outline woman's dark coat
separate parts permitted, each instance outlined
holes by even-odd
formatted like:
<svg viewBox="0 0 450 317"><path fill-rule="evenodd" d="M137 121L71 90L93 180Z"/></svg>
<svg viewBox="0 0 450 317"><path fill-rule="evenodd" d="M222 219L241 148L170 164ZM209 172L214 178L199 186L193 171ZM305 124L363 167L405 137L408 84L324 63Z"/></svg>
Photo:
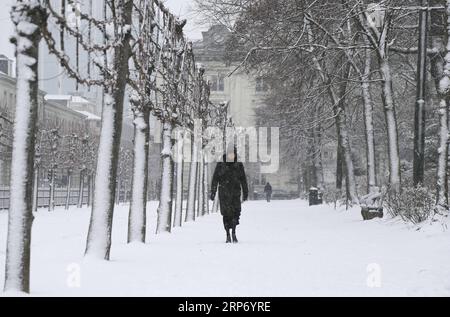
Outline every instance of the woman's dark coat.
<svg viewBox="0 0 450 317"><path fill-rule="evenodd" d="M272 185L271 187L270 183L268 183L265 185L264 192L267 194L272 194Z"/></svg>
<svg viewBox="0 0 450 317"><path fill-rule="evenodd" d="M219 189L220 210L223 217L225 218L232 219L236 219L238 224L241 208L241 191L242 189L243 201L247 200L248 196L248 189L246 177L243 164L241 162L237 162L237 155L234 162L219 162L215 169L212 181L211 192L214 197L218 187Z"/></svg>

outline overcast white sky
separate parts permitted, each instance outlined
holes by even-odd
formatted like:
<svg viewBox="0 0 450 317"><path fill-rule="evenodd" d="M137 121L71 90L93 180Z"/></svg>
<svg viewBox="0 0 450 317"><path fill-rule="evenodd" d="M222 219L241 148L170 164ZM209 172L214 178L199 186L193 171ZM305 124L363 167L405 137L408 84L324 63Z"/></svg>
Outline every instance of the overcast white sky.
<svg viewBox="0 0 450 317"><path fill-rule="evenodd" d="M11 58L12 58L14 54L14 50L13 46L9 42L9 38L12 34L13 28L9 15L10 11L10 7L13 0L0 0L0 53L6 55Z"/></svg>
<svg viewBox="0 0 450 317"><path fill-rule="evenodd" d="M179 16L183 19L186 19L188 22L185 28L185 31L188 37L192 40L196 40L202 38L201 32L206 30L205 26L200 25L196 19L194 14L191 9L193 5L193 0L165 0L167 5L175 15Z"/></svg>
<svg viewBox="0 0 450 317"><path fill-rule="evenodd" d="M187 35L191 40L201 39L201 31L206 29L205 27L199 26L195 21L195 15L190 11L192 4L192 0L165 0L166 4L174 14L188 20L188 23L185 29ZM13 27L9 17L10 7L14 0L0 0L0 53L6 55L12 59L14 55L14 47L9 42L9 38L13 32Z"/></svg>

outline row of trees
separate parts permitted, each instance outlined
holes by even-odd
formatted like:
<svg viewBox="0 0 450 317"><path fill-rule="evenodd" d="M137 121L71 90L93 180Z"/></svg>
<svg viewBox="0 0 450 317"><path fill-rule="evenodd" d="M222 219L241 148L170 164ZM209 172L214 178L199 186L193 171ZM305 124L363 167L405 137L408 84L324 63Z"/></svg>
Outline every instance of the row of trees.
<svg viewBox="0 0 450 317"><path fill-rule="evenodd" d="M159 0L105 0L101 16L95 16L90 8L85 12L70 0L63 0L56 6L57 1L43 0L18 0L13 7L11 16L15 26L15 34L17 69L17 98L11 183L11 204L9 216L5 282L5 290L29 291L30 245L31 238L33 185L36 137L38 46L42 39L68 75L73 78L81 85L97 85L103 89L102 124L98 147L95 175L95 189L85 254L96 259L109 260L110 256L112 226L118 175L124 171L119 168L121 134L125 97L128 93L134 117L134 139L132 161L131 201L129 215L128 242L145 242L146 224L146 212L149 160L149 115L154 115L163 124L161 157L162 167L158 213L157 233L170 232L175 217L174 225L181 225L183 196L182 171L183 158L177 159L177 204L173 209L174 177L173 143L177 128L182 127L183 137L191 147L184 152L191 152L188 201L185 221L195 220L195 216L207 213L209 208L207 190L207 165L204 159L196 160L205 144L201 138L194 138L194 133L202 134L202 130L214 117L218 109L209 102L209 87L204 78L204 69L196 63L191 44L184 39L183 28L186 22L179 20L169 12ZM91 55L89 61L98 71L81 72L78 58L70 59L63 42L69 39L75 40L79 49ZM88 25L88 35L79 28L80 23L72 24L65 19L66 3L72 5L80 21ZM193 131L195 118L203 120L204 125L197 131ZM68 151L66 162L73 162L75 151ZM57 136L50 133L51 138L56 140Z"/></svg>
<svg viewBox="0 0 450 317"><path fill-rule="evenodd" d="M197 10L211 22L227 25L233 34L228 44L230 52L229 60L243 60L240 66L259 73L271 86L271 93L267 100L267 107L260 109L258 114L261 123L281 126L284 153L291 158L292 168L298 170L305 183L324 188L323 148L336 143L336 187L339 193L343 188L352 203L360 203L363 192L372 194L385 185L392 196L400 193L405 184L435 187L437 210L448 209L447 167L448 163L448 99L449 95L448 66L448 20L450 5L444 0L375 1L353 0L318 1L271 0L253 1L226 0L197 0ZM366 185L357 183L358 176L366 176Z"/></svg>
<svg viewBox="0 0 450 317"><path fill-rule="evenodd" d="M95 168L96 161L97 141L95 136L91 136L84 131L72 132L64 135L60 125L47 123L45 129L38 128L37 130L34 169L35 170L34 185L34 194L33 209L37 211L38 188L41 182L41 170L47 173L46 177L50 189L49 202L48 207L50 212L54 210L55 204L56 175L57 171L61 171L66 177L66 187L67 191L66 196L65 208L69 209L71 188L75 187L72 181L74 177L74 173L78 173L78 208L82 208L84 190L86 183L90 188Z"/></svg>
<svg viewBox="0 0 450 317"><path fill-rule="evenodd" d="M42 186L43 181L48 181L49 191L49 200L48 205L49 211L53 211L55 206L55 190L57 186L65 185L67 190L66 197L65 208L68 209L70 201L70 189L78 186L79 193L77 207L82 207L84 189L87 184L90 188L93 178L93 174L95 170L97 146L98 141L95 135L87 132L79 127L72 129L63 128L60 120L52 119L39 122L36 131L35 159L34 164L35 171L34 180L33 210L37 210L39 197L38 192L38 188ZM2 169L1 173L7 173L9 171L7 164L11 162L13 117L9 111L2 112L2 119L3 123L0 127L0 132L2 155ZM74 173L78 173L79 184L73 184ZM64 175L67 181L62 185L62 179ZM58 174L60 177L59 183L57 179ZM91 195L90 189L88 194Z"/></svg>

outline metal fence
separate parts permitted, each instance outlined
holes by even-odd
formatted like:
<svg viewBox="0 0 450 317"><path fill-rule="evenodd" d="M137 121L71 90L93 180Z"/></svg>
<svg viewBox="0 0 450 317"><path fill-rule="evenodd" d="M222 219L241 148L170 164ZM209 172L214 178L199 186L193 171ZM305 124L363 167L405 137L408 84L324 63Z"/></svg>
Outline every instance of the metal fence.
<svg viewBox="0 0 450 317"><path fill-rule="evenodd" d="M37 200L38 208L43 208L49 206L50 196L50 188L38 188L38 196ZM0 187L0 210L9 209L10 197L10 191L8 187ZM65 206L67 194L67 188L56 188L54 194L54 202L55 206ZM116 199L116 203L120 203L129 202L131 198L131 192L129 191L122 190L116 194L120 195ZM71 188L70 194L69 205L77 205L79 197L79 188ZM85 188L83 194L83 205L87 205L89 198L89 193L87 188Z"/></svg>
<svg viewBox="0 0 450 317"><path fill-rule="evenodd" d="M40 188L38 191L38 197L37 202L39 208L49 207L50 193L49 188ZM67 194L67 189L59 188L55 189L54 198L54 202L55 206L65 206ZM10 198L10 192L9 188L0 188L0 210L7 209L9 208ZM69 205L77 205L78 203L79 189L72 188L70 194ZM128 191L121 191L119 194L119 198L115 203L120 203L129 202L132 194ZM83 205L86 205L88 202L89 196L88 190L85 189L83 195Z"/></svg>
<svg viewBox="0 0 450 317"><path fill-rule="evenodd" d="M38 188L38 196L37 200L38 208L47 207L49 206L50 194L50 188ZM64 206L66 202L67 193L67 189L63 188L56 188L54 194L54 202L55 206ZM8 209L10 201L10 192L9 188L2 187L4 188L0 188L0 209ZM70 192L69 205L78 205L79 190L73 187ZM83 195L83 204L88 204L88 191L89 190L85 189Z"/></svg>

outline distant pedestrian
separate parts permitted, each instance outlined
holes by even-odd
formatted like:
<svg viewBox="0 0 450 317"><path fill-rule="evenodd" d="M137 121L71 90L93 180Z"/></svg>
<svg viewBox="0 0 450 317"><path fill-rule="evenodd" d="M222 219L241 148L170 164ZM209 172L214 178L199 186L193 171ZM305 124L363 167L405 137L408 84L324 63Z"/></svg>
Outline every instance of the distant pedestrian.
<svg viewBox="0 0 450 317"><path fill-rule="evenodd" d="M267 202L270 202L271 201L272 191L272 187L270 183L268 181L266 185L265 184L264 192L266 195Z"/></svg>
<svg viewBox="0 0 450 317"><path fill-rule="evenodd" d="M236 235L236 226L238 225L241 212L241 193L242 191L243 201L248 200L248 188L243 164L237 160L237 150L235 147L231 147L223 157L223 162L219 162L215 169L212 181L211 192L211 200L214 200L218 188L219 193L220 209L223 219L224 226L226 233L226 243L237 243L238 241ZM230 235L230 230L232 230L232 238Z"/></svg>

